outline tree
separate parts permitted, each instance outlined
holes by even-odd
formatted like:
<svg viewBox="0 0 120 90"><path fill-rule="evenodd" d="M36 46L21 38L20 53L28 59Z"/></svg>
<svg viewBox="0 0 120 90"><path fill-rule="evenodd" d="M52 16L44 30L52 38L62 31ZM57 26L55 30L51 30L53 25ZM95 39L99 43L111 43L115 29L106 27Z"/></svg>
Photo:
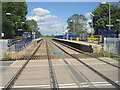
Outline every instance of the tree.
<svg viewBox="0 0 120 90"><path fill-rule="evenodd" d="M67 29L69 29L69 32L72 33L82 33L86 32L85 27L87 23L87 20L84 15L81 15L76 14L72 15L71 17L69 17L67 21L68 25Z"/></svg>
<svg viewBox="0 0 120 90"><path fill-rule="evenodd" d="M41 36L41 33L37 30L39 30L38 26L37 21L36 21L32 19L33 20L28 20L25 25L26 26L24 26L29 33L30 31L32 35L32 31L33 32L37 33L35 35L37 36Z"/></svg>
<svg viewBox="0 0 120 90"><path fill-rule="evenodd" d="M2 9L3 13L2 11L3 19L3 32L5 33L5 37L4 38L10 39L8 38L13 38L19 34L20 32L19 33L18 29L24 29L22 23L23 22L27 21L26 20L26 17L25 17L27 13L27 7L26 2L3 2L2 5ZM6 16L6 13L10 13L12 14L8 16L7 14Z"/></svg>
<svg viewBox="0 0 120 90"><path fill-rule="evenodd" d="M0 0L0 40L2 37L2 2Z"/></svg>
<svg viewBox="0 0 120 90"><path fill-rule="evenodd" d="M94 14L93 21L93 26L96 34L97 34L99 29L104 30L109 30L109 28L105 25L109 25L109 4L108 3L106 4L100 4L99 7L96 8L92 13ZM110 3L111 13L111 24L114 26L110 28L112 28L112 30L119 30L119 24L116 20L116 19L120 19L120 14L119 16L120 8L120 7L115 6L117 5L111 4Z"/></svg>

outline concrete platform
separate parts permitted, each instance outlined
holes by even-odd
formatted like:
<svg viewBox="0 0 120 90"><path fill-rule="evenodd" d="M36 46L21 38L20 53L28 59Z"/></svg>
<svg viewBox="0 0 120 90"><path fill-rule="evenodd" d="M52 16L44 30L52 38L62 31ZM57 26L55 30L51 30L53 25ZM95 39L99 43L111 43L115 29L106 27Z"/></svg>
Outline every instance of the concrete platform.
<svg viewBox="0 0 120 90"><path fill-rule="evenodd" d="M94 43L92 43L81 41L70 40L62 39L53 38L53 40L63 43L66 43L64 44L69 45L76 48L80 49L82 51L93 53L101 52L99 51L102 50L102 46Z"/></svg>

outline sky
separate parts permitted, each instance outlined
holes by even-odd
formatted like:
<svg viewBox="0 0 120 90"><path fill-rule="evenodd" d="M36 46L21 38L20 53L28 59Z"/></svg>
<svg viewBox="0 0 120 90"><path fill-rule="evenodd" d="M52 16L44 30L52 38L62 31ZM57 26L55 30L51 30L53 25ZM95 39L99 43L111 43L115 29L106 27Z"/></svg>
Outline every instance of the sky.
<svg viewBox="0 0 120 90"><path fill-rule="evenodd" d="M66 22L68 18L72 16L74 14L80 14L85 15L88 20L88 22L91 21L90 12L92 12L95 8L99 6L100 2L27 2L28 7L28 11L27 18L28 20L35 19L37 22L39 27L39 31L44 35L52 35L52 34L56 35L60 35L64 33L65 33L67 24L67 22ZM87 26L88 32L92 31L91 30L91 29L88 24Z"/></svg>

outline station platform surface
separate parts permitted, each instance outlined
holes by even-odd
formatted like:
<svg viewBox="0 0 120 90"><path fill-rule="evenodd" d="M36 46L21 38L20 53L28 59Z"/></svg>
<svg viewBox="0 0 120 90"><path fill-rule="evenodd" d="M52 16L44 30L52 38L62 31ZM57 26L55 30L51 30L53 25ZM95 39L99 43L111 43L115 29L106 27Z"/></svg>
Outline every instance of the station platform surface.
<svg viewBox="0 0 120 90"><path fill-rule="evenodd" d="M102 49L102 45L101 45L94 43L82 41L70 40L63 39L53 38L53 40L62 41L64 41L70 43L79 44L83 46L84 47L89 46L87 47L91 46L93 53L97 53L101 51Z"/></svg>

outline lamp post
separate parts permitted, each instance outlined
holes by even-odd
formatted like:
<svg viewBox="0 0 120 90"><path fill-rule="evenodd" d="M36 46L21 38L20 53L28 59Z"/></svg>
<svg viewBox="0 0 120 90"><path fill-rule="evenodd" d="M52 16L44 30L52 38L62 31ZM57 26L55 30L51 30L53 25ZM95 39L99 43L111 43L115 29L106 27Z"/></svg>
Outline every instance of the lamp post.
<svg viewBox="0 0 120 90"><path fill-rule="evenodd" d="M33 28L32 29L33 40L34 38L35 40L35 29L34 31L35 26L33 25L29 27Z"/></svg>
<svg viewBox="0 0 120 90"><path fill-rule="evenodd" d="M67 33L66 38L68 41L68 31L66 29L66 35Z"/></svg>
<svg viewBox="0 0 120 90"><path fill-rule="evenodd" d="M65 31L67 27L67 25L63 27L63 39L65 38L65 34L64 36L65 32Z"/></svg>
<svg viewBox="0 0 120 90"><path fill-rule="evenodd" d="M93 24L93 17L95 17L95 15L91 13L90 13L92 20L92 25L91 34L93 37L93 33L92 32L94 31Z"/></svg>
<svg viewBox="0 0 120 90"><path fill-rule="evenodd" d="M105 25L110 28L109 29L110 31L112 26L113 28L113 25L111 25L111 12L110 3L108 3L109 5L109 25ZM106 33L106 43L107 43L108 31ZM107 2L103 2L100 4L107 4Z"/></svg>
<svg viewBox="0 0 120 90"><path fill-rule="evenodd" d="M110 31L112 26L113 28L113 25L111 25L111 10L110 3L108 3L109 5L109 25L105 25L109 27L109 29ZM101 4L107 4L107 2L101 2Z"/></svg>

